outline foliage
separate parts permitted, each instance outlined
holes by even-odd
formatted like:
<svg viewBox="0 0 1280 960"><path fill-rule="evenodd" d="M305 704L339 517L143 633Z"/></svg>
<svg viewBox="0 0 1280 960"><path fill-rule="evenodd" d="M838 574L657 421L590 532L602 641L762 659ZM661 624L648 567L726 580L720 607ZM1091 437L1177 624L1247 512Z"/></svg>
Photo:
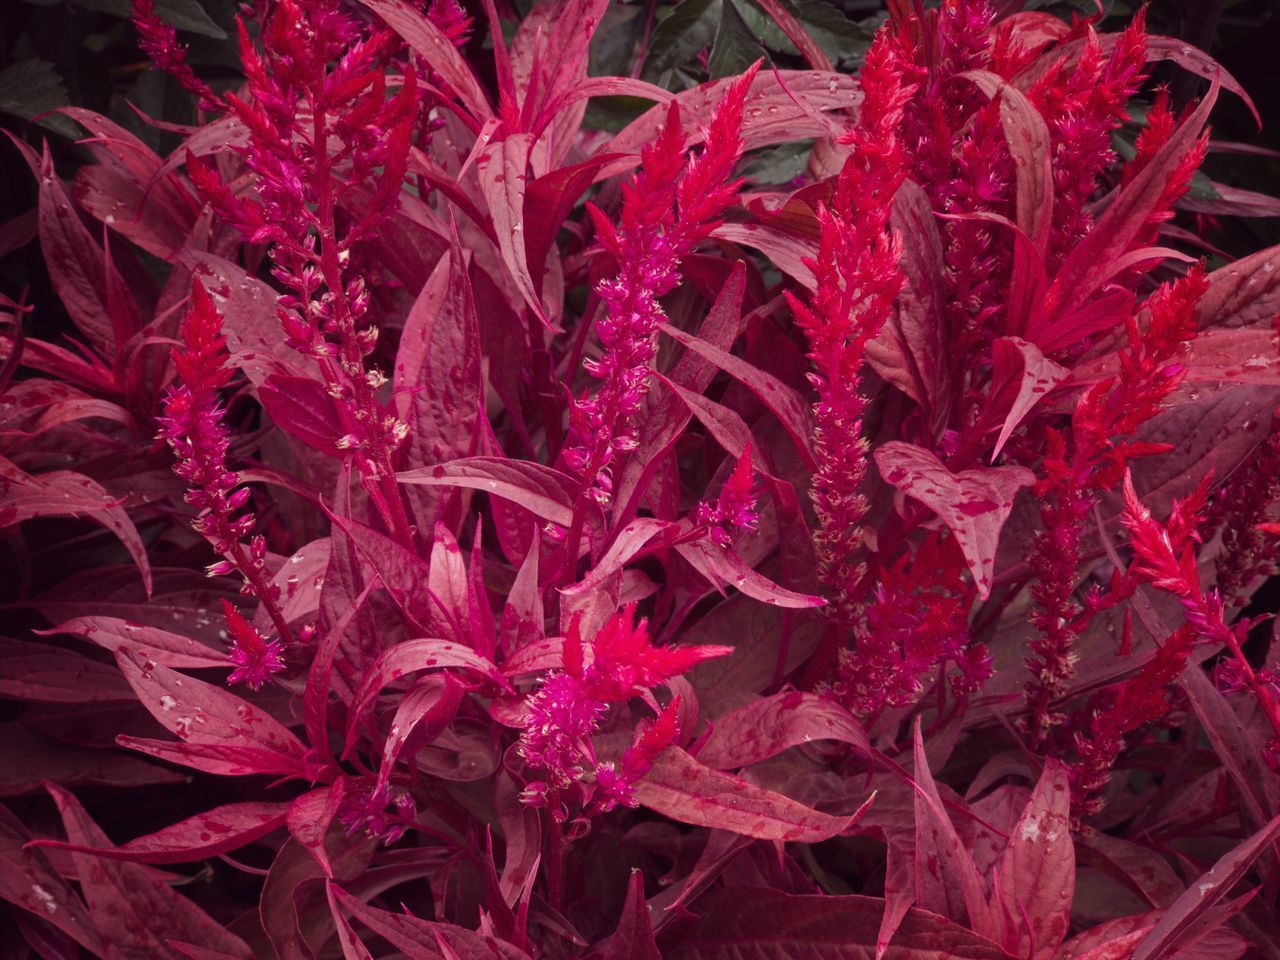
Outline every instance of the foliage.
<svg viewBox="0 0 1280 960"><path fill-rule="evenodd" d="M965 958L1056 960L1280 956L1280 645L1256 598L1274 570L1280 522L1280 246L1231 257L1210 238L1226 219L1274 215L1277 200L1207 176L1210 128L1220 98L1253 107L1241 85L1201 50L1155 32L1142 10L1117 24L971 0L930 8L902 2L860 24L817 0L686 0L671 10L557 0L522 10L441 0L259 0L234 22L234 58L207 54L226 32L198 3L134 0L129 11L138 44L183 100L183 119L140 109L135 128L68 99L55 67L35 56L0 71L0 109L39 123L8 139L37 189L37 205L0 227L0 253L36 252L54 297L12 289L0 298L0 523L7 550L0 762L1 937L14 957L195 958ZM1202 84L1191 101L1151 78L1161 60ZM77 130L74 148L36 135Z"/></svg>

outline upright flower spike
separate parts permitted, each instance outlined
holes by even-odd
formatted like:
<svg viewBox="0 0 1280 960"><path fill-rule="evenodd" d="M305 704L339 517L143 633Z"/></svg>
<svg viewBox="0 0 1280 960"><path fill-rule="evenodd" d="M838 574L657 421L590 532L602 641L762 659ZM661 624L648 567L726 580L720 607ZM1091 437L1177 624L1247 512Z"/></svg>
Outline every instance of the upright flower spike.
<svg viewBox="0 0 1280 960"><path fill-rule="evenodd" d="M1097 383L1082 396L1073 415L1069 437L1047 428L1043 475L1036 487L1044 530L1037 536L1029 563L1036 577L1030 592L1037 605L1030 617L1040 634L1030 643L1032 655L1026 661L1033 675L1026 688L1031 739L1038 747L1066 717L1049 706L1063 694L1076 669L1075 639L1090 613L1075 598L1081 539L1087 517L1099 495L1116 487L1130 459L1155 450L1149 446L1124 440L1158 412L1185 372L1175 357L1196 335L1195 308L1208 286L1202 267L1196 266L1184 276L1157 289L1127 325L1128 348L1119 352L1119 371L1114 378Z"/></svg>
<svg viewBox="0 0 1280 960"><path fill-rule="evenodd" d="M747 95L758 69L758 64L731 84L705 132L702 152L687 162L678 105L673 102L659 136L642 151L640 171L624 189L621 217L617 229L596 207L588 205L602 244L618 263L618 274L598 285L597 292L605 306L605 315L597 322L596 331L603 349L600 356L583 364L590 374L602 381L599 389L576 400L571 410L569 440L562 457L565 464L582 478L586 497L607 505L612 495L612 465L617 456L637 448L634 419L648 390L650 368L657 349L657 330L666 317L658 300L679 283L679 261L716 227L720 215L735 201L742 181L729 179L742 151L741 126ZM576 536L571 532L569 542L576 548Z"/></svg>
<svg viewBox="0 0 1280 960"><path fill-rule="evenodd" d="M897 36L887 27L881 29L869 50L862 73L864 97L856 126L846 139L853 147L838 176L833 202L818 213L821 232L818 258L811 264L818 286L807 304L788 294L790 305L810 344L809 356L816 371L810 375L820 398L815 406L814 451L818 462L811 491L819 522L816 542L822 579L827 588L833 617L852 619L851 590L860 576L859 552L863 543L862 522L868 506L860 490L866 471L867 443L862 434L862 417L867 405L858 388L866 344L880 331L905 280L899 267L900 243L887 229L893 200L906 174L906 157L898 134L911 91Z"/></svg>
<svg viewBox="0 0 1280 960"><path fill-rule="evenodd" d="M289 291L277 304L285 341L315 362L342 421L343 432L332 453L351 461L383 522L404 547L412 546L414 534L402 493L395 481L392 455L407 435L407 426L376 394L388 378L367 359L376 347L379 329L369 321L372 295L352 259L358 241L375 231L398 203L420 105L416 74L408 68L399 91L387 96L385 68L399 41L386 29L361 40L359 24L333 0L279 0L261 5L260 51L242 19L239 24L241 59L247 81L248 98L227 95L226 103L250 134L246 145L236 149L253 176L256 198L236 198L205 162L189 157L190 176L208 203L251 242L268 243L273 277ZM352 196L366 197L357 216L343 205Z"/></svg>
<svg viewBox="0 0 1280 960"><path fill-rule="evenodd" d="M694 521L708 529L708 537L721 546L730 546L738 534L754 529L759 519L752 461L752 446L748 444L730 476L726 481L718 497L714 500L703 500L694 511Z"/></svg>
<svg viewBox="0 0 1280 960"><path fill-rule="evenodd" d="M247 547L242 542L252 534L255 519L252 513L241 513L249 498L249 489L240 486L240 477L227 466L228 433L217 391L228 383L232 374L221 326L222 319L198 278L192 286L192 308L183 319L180 331L183 347L174 351L173 359L182 383L169 387L162 399L161 438L167 441L178 460L173 470L189 484L184 499L199 512L191 524L223 559L210 566L209 575L239 574L243 579L243 589L264 604L282 638L289 642L293 638L278 606L279 589L273 585L266 564L266 542L259 536L252 537Z"/></svg>

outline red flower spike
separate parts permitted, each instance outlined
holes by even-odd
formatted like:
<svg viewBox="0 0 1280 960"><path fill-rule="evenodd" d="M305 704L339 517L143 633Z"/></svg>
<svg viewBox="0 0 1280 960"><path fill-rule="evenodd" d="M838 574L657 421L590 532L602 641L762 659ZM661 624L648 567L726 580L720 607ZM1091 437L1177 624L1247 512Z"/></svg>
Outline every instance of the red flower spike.
<svg viewBox="0 0 1280 960"><path fill-rule="evenodd" d="M653 647L648 633L647 620L635 621L635 604L630 604L607 621L592 641L594 660L586 672L584 684L590 696L602 702L623 701L686 672L700 662L732 653L732 647L708 645L678 648Z"/></svg>
<svg viewBox="0 0 1280 960"><path fill-rule="evenodd" d="M228 684L243 682L252 690L258 690L276 674L285 668L281 645L278 640L268 640L261 634L227 601L223 600L224 617L232 643L231 658L236 667L227 678Z"/></svg>

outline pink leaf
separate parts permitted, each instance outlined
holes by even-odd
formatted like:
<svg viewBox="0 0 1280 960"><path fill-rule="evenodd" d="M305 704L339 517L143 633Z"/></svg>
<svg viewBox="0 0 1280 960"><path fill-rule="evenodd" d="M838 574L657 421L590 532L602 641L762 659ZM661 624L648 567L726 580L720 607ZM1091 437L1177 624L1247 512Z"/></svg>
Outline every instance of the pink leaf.
<svg viewBox="0 0 1280 960"><path fill-rule="evenodd" d="M1219 859L1212 869L1194 882L1165 913L1163 917L1139 944L1130 960L1154 960L1165 955L1180 943L1201 918L1235 887L1258 856L1263 853L1280 838L1280 817L1276 817L1256 833Z"/></svg>
<svg viewBox="0 0 1280 960"><path fill-rule="evenodd" d="M1001 429L992 453L993 462L1017 427L1036 405L1058 384L1069 376L1070 371L1045 357L1036 345L1016 337L999 337L992 344L992 381L989 394L987 415L1004 418Z"/></svg>
<svg viewBox="0 0 1280 960"><path fill-rule="evenodd" d="M369 906L337 886L331 886L334 895L343 908L372 931L415 960L527 960L527 954L511 945L451 924L428 921L405 914L394 914Z"/></svg>
<svg viewBox="0 0 1280 960"><path fill-rule="evenodd" d="M635 794L642 805L681 822L724 830L760 839L815 843L838 835L857 821L868 804L848 818L822 813L779 794L704 765L681 749L673 746L663 751L648 774L635 785Z"/></svg>
<svg viewBox="0 0 1280 960"><path fill-rule="evenodd" d="M530 309L545 323L549 322L537 290L533 275L543 273L543 264L530 264L527 257L523 224L526 175L532 138L529 134L518 133L490 143L476 158L476 167L481 187L489 207L503 260L514 282Z"/></svg>
<svg viewBox="0 0 1280 960"><path fill-rule="evenodd" d="M1068 931L1072 896L1075 888L1075 859L1071 835L1070 810L1070 786L1065 765L1056 759L1048 758L1037 786L1013 831L997 869L998 897L1003 900L1003 914L1012 921L1012 929L1006 928L1004 944L1012 955L1040 960L1051 960Z"/></svg>
<svg viewBox="0 0 1280 960"><path fill-rule="evenodd" d="M269 377L258 390L259 398L274 423L287 433L314 449L338 458L345 455L337 444L345 431L333 399L326 391L323 384L314 379L275 374Z"/></svg>
<svg viewBox="0 0 1280 960"><path fill-rule="evenodd" d="M725 548L707 540L695 540L677 546L676 550L716 587L726 584L757 600L775 606L792 609L802 609L822 606L826 601L820 596L798 593L773 582L750 567L730 548Z"/></svg>
<svg viewBox="0 0 1280 960"><path fill-rule="evenodd" d="M426 676L415 683L403 696L398 705L383 747L383 757L380 777L385 781L389 777L405 749L410 749L410 759L417 749L432 742L456 716L465 692L464 688L451 674Z"/></svg>
<svg viewBox="0 0 1280 960"><path fill-rule="evenodd" d="M985 598L990 592L1000 531L1012 508L1015 495L1020 488L1034 482L1034 474L1022 467L1008 466L970 469L954 474L931 452L913 444L891 440L875 450L876 463L885 481L929 507L941 518L955 536L972 573L980 597Z"/></svg>
<svg viewBox="0 0 1280 960"><path fill-rule="evenodd" d="M71 886L57 873L44 852L27 846L31 838L23 824L4 807L0 807L0 898L31 913L49 923L97 956L104 956L104 946L84 903Z"/></svg>
<svg viewBox="0 0 1280 960"><path fill-rule="evenodd" d="M602 960L663 960L654 937L649 908L645 902L643 876L640 871L634 870L631 875L628 884L627 895L618 927L610 938L602 956Z"/></svg>
<svg viewBox="0 0 1280 960"><path fill-rule="evenodd" d="M52 739L17 722L0 723L0 796L20 796L39 790L45 780L56 781L69 786L89 785L129 789L152 785L169 785L182 782L184 778L180 773L147 763L137 758L120 752L75 746Z"/></svg>
<svg viewBox="0 0 1280 960"><path fill-rule="evenodd" d="M67 634L82 637L112 652L123 646L127 646L168 667L182 669L232 666L229 655L194 639L158 628L110 616L85 616L73 618L45 631L37 631L42 635Z"/></svg>
<svg viewBox="0 0 1280 960"><path fill-rule="evenodd" d="M20 700L74 703L133 699L132 692L116 671L109 666L70 650L47 644L28 643L0 638L0 695Z"/></svg>
<svg viewBox="0 0 1280 960"><path fill-rule="evenodd" d="M303 745L289 730L272 717L231 692L174 671L127 647L116 650L117 663L145 708L167 729L190 746L239 747L257 749L269 754L276 754L286 763L302 766Z"/></svg>
<svg viewBox="0 0 1280 960"><path fill-rule="evenodd" d="M490 457L469 457L431 467L399 473L396 477L404 483L475 489L509 500L536 515L559 525L569 526L578 485L572 477L560 471L533 462Z"/></svg>

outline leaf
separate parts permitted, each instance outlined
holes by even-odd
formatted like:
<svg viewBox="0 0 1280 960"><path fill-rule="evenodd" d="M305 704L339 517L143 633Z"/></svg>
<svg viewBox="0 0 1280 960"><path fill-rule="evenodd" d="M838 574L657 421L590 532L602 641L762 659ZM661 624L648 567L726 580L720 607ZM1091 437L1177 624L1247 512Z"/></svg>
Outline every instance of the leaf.
<svg viewBox="0 0 1280 960"><path fill-rule="evenodd" d="M812 464L812 456L809 446L808 412L806 405L798 392L771 374L695 336L683 332L667 323L659 327L664 333L735 378L750 390L778 419L806 460Z"/></svg>
<svg viewBox="0 0 1280 960"><path fill-rule="evenodd" d="M6 808L0 806L0 898L35 915L64 933L85 948L100 957L105 955L104 946L83 901L67 882L57 873L44 851L26 846L32 838L21 822Z"/></svg>
<svg viewBox="0 0 1280 960"><path fill-rule="evenodd" d="M1024 467L1008 466L971 469L954 474L931 452L915 445L899 441L891 441L877 448L874 455L878 468L887 482L932 509L954 534L973 575L980 599L990 594L1000 531L1011 510L1017 490L1034 482L1034 475Z"/></svg>
<svg viewBox="0 0 1280 960"><path fill-rule="evenodd" d="M734 2L729 0L720 4L720 18L708 61L708 71L711 78L736 77L750 67L763 53L755 37L745 23Z"/></svg>
<svg viewBox="0 0 1280 960"><path fill-rule="evenodd" d="M68 137L75 137L77 129L56 114L50 112L69 103L66 87L53 64L41 59L25 59L13 63L0 72L0 112L26 120L34 120L49 129Z"/></svg>
<svg viewBox="0 0 1280 960"><path fill-rule="evenodd" d="M768 579L750 567L730 548L726 548L707 540L700 539L681 544L676 547L677 552L714 585L728 584L750 597L773 606L795 609L802 609L822 606L826 602L822 597L792 591Z"/></svg>
<svg viewBox="0 0 1280 960"><path fill-rule="evenodd" d="M865 810L867 804L851 817L832 816L810 808L782 795L704 765L680 748L672 746L661 753L649 774L635 784L635 795L643 806L681 822L723 830L759 839L814 843L836 836L856 822Z"/></svg>
<svg viewBox="0 0 1280 960"><path fill-rule="evenodd" d="M644 60L643 77L656 83L665 72L691 63L701 51L712 43L720 23L722 0L682 0L654 28Z"/></svg>
<svg viewBox="0 0 1280 960"><path fill-rule="evenodd" d="M394 914L369 906L339 887L330 885L334 896L344 908L369 929L415 960L527 960L528 955L507 943L446 923L432 922L404 914Z"/></svg>
<svg viewBox="0 0 1280 960"><path fill-rule="evenodd" d="M168 667L182 669L232 666L229 655L196 640L157 628L110 616L85 616L73 618L47 630L37 631L40 635L68 634L82 637L112 652L126 645Z"/></svg>
<svg viewBox="0 0 1280 960"><path fill-rule="evenodd" d="M227 35L209 16L198 0L154 0L155 14L163 21L180 30L219 40L227 39ZM127 18L133 14L130 0L82 0L82 5L91 10L96 10Z"/></svg>
<svg viewBox="0 0 1280 960"><path fill-rule="evenodd" d="M463 686L449 674L427 676L415 683L401 698L384 744L381 776L384 781L389 778L402 752L408 748L411 753L433 741L456 716L465 691Z"/></svg>
<svg viewBox="0 0 1280 960"><path fill-rule="evenodd" d="M322 384L314 379L273 374L258 388L258 396L271 419L277 426L306 445L337 459L345 455L338 443L345 431L335 403Z"/></svg>
<svg viewBox="0 0 1280 960"><path fill-rule="evenodd" d="M1223 897L1227 895L1243 877L1256 858L1280 838L1280 817L1276 817L1263 828L1218 860L1214 867L1191 885L1165 913L1163 917L1139 944L1131 956L1131 960L1156 960L1178 945L1201 917Z"/></svg>
<svg viewBox="0 0 1280 960"><path fill-rule="evenodd" d="M693 930L683 935L666 955L669 960L784 960L803 957L813 960L871 960L875 957L878 930L885 901L863 896L792 895L778 890L749 887L724 888L694 901L693 908L701 919ZM907 910L892 944L882 955L885 960L1011 960L997 945L945 919L913 907Z"/></svg>
<svg viewBox="0 0 1280 960"><path fill-rule="evenodd" d="M1208 274L1208 287L1195 306L1200 329L1222 327L1247 327L1260 323L1269 325L1271 320L1280 310L1280 246L1274 246L1234 261Z"/></svg>
<svg viewBox="0 0 1280 960"><path fill-rule="evenodd" d="M921 733L921 724L918 716L915 724L913 786L915 793L915 874L917 886L916 902L925 908L944 912L959 922L965 922L979 934L999 935L999 923L988 906L982 883L971 853L961 840L943 802L929 768Z"/></svg>
<svg viewBox="0 0 1280 960"><path fill-rule="evenodd" d="M288 804L252 801L220 806L119 846L83 846L57 841L37 841L35 845L144 864L168 864L193 862L236 849L257 840L283 825Z"/></svg>
<svg viewBox="0 0 1280 960"><path fill-rule="evenodd" d="M304 746L289 730L269 715L232 693L168 668L127 647L120 647L116 652L117 663L145 708L168 730L190 746L241 747L279 756L281 766L296 768L301 773Z"/></svg>
<svg viewBox="0 0 1280 960"><path fill-rule="evenodd" d="M48 644L27 643L0 638L0 695L19 700L76 703L133 699L132 691L115 670L108 665L69 650Z"/></svg>
<svg viewBox="0 0 1280 960"><path fill-rule="evenodd" d="M97 929L113 949L111 956L123 960L158 960L181 956L165 943L169 938L196 943L246 960L252 955L245 943L211 918L191 901L174 891L156 873L137 865L74 852L72 858ZM72 795L50 783L47 788L61 815L70 843L79 847L110 847L109 840Z"/></svg>
<svg viewBox="0 0 1280 960"><path fill-rule="evenodd" d="M20 796L39 790L44 781L55 781L67 786L87 785L131 789L152 785L173 785L186 779L180 774L121 752L74 746L47 737L19 722L0 723L0 796Z"/></svg>
<svg viewBox="0 0 1280 960"><path fill-rule="evenodd" d="M396 478L403 483L475 489L501 497L526 509L537 516L562 526L570 525L578 485L570 475L531 461L510 460L496 457L469 457L426 468L399 473Z"/></svg>
<svg viewBox="0 0 1280 960"><path fill-rule="evenodd" d="M830 699L815 694L791 691L759 699L716 718L710 734L697 752L698 762L717 769L738 769L769 758L789 748L814 741L833 740L850 745L869 756L871 747L865 732L852 714Z"/></svg>
<svg viewBox="0 0 1280 960"><path fill-rule="evenodd" d="M393 390L401 417L410 425L407 462L416 467L464 457L474 451L483 399L478 319L472 289L458 248L452 246L447 257L441 258L410 309L400 341L394 369Z"/></svg>
<svg viewBox="0 0 1280 960"><path fill-rule="evenodd" d="M530 270L542 273L544 264L529 264L526 250L523 219L528 163L533 140L530 134L517 133L489 143L476 158L475 164L480 185L488 204L503 261L527 305L544 324L550 324L538 293L541 283L536 284Z"/></svg>
<svg viewBox="0 0 1280 960"><path fill-rule="evenodd" d="M988 396L988 412L998 417L1003 416L1001 430L992 452L993 462L1015 429L1037 404L1049 394L1051 390L1070 375L1070 371L1045 357L1036 345L1016 337L999 337L992 343L992 381Z"/></svg>
<svg viewBox="0 0 1280 960"><path fill-rule="evenodd" d="M1076 863L1071 836L1070 807L1070 787L1066 765L1053 758L1048 758L1039 781L1013 831L997 869L997 896L1002 902L1006 925L1004 945L1012 955L1037 960L1052 960L1068 932L1072 898L1075 888Z"/></svg>
<svg viewBox="0 0 1280 960"><path fill-rule="evenodd" d="M528 183L525 192L523 214L527 260L534 275L534 283L540 295L545 274L541 268L554 245L557 233L578 200L591 185L600 166L618 158L611 154L599 154L581 163L554 169Z"/></svg>
<svg viewBox="0 0 1280 960"><path fill-rule="evenodd" d="M481 83L469 65L448 37L418 9L403 0L359 0L375 13L403 38L407 44L424 57L445 82L446 87L454 90L472 116L481 121L491 118L493 112Z"/></svg>
<svg viewBox="0 0 1280 960"><path fill-rule="evenodd" d="M0 529L36 517L85 515L106 528L120 540L138 568L146 591L150 594L153 584L150 563L144 545L135 525L117 498L112 497L101 485L83 474L68 470L52 471L35 475L28 474L0 456Z"/></svg>
<svg viewBox="0 0 1280 960"><path fill-rule="evenodd" d="M662 955L655 940L648 906L645 901L643 875L639 870L633 870L629 879L626 899L618 926L610 938L602 956L602 960L662 960Z"/></svg>

